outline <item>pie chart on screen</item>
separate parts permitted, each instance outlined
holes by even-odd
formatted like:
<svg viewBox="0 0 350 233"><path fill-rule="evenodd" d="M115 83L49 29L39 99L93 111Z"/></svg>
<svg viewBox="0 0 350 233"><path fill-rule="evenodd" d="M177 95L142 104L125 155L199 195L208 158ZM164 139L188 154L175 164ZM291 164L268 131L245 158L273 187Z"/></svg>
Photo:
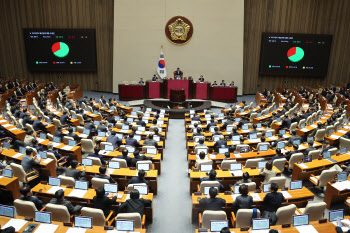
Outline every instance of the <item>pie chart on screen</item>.
<svg viewBox="0 0 350 233"><path fill-rule="evenodd" d="M304 55L304 50L302 48L298 47L293 47L288 50L287 55L288 59L292 62L298 62L303 59Z"/></svg>
<svg viewBox="0 0 350 233"><path fill-rule="evenodd" d="M62 58L68 55L69 51L69 48L67 44L63 42L57 42L53 44L51 49L52 49L53 54L58 57L61 58Z"/></svg>

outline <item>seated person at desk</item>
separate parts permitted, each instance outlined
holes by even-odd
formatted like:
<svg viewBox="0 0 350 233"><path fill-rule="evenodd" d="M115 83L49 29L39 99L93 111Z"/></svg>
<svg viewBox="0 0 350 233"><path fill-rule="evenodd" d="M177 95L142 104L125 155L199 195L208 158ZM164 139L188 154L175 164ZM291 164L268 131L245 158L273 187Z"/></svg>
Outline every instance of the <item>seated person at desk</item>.
<svg viewBox="0 0 350 233"><path fill-rule="evenodd" d="M287 157L282 153L282 152L280 148L277 148L276 151L276 155L274 157L273 156L271 160L272 162L277 159L283 159ZM283 172L282 170L281 172Z"/></svg>
<svg viewBox="0 0 350 233"><path fill-rule="evenodd" d="M141 156L139 150L136 150L132 153L134 154L134 158L131 159L131 163L133 167L136 167L137 162L140 161L148 160L152 160L152 158L151 157L147 157L144 155Z"/></svg>
<svg viewBox="0 0 350 233"><path fill-rule="evenodd" d="M234 81L232 81L229 85L230 87L234 87L235 85Z"/></svg>
<svg viewBox="0 0 350 233"><path fill-rule="evenodd" d="M198 142L198 144L197 142L194 148L196 151L196 148L201 147L207 147L205 143L205 142L204 138L200 138Z"/></svg>
<svg viewBox="0 0 350 233"><path fill-rule="evenodd" d="M222 135L223 134L219 132L219 127L215 127L214 130L214 134L213 132L212 136L218 135Z"/></svg>
<svg viewBox="0 0 350 233"><path fill-rule="evenodd" d="M272 142L272 146L271 144L272 147L277 147L278 142L281 142L286 140L284 139L282 134L278 134L278 139L276 141Z"/></svg>
<svg viewBox="0 0 350 233"><path fill-rule="evenodd" d="M23 195L20 198L20 200L26 201L30 201L33 202L38 211L40 211L42 209L43 205L42 201L35 196L33 196L32 191L29 185L22 185L24 186L20 189L20 193Z"/></svg>
<svg viewBox="0 0 350 233"><path fill-rule="evenodd" d="M68 130L68 134L67 135L68 137L72 137L74 140L75 141L79 142L80 141L80 137L76 134L73 132L73 128L70 127Z"/></svg>
<svg viewBox="0 0 350 233"><path fill-rule="evenodd" d="M236 197L235 202L234 200L233 206L235 210L235 212L236 214L239 209L251 209L253 204L253 197L248 195L248 186L244 184L241 184L239 188L239 192L241 195Z"/></svg>
<svg viewBox="0 0 350 233"><path fill-rule="evenodd" d="M237 132L237 128L235 125L232 129L232 131L229 135L229 137L231 140L233 136L237 136L241 135Z"/></svg>
<svg viewBox="0 0 350 233"><path fill-rule="evenodd" d="M145 121L142 120L142 115L138 115L138 121L136 121L136 125L142 126L145 127L146 125Z"/></svg>
<svg viewBox="0 0 350 233"><path fill-rule="evenodd" d="M218 193L217 189L213 187L212 186L209 190L209 194L210 198L203 198L199 200L199 204L202 209L205 210L222 210L223 207L224 209L226 202L226 200L221 198L216 198L216 197Z"/></svg>
<svg viewBox="0 0 350 233"><path fill-rule="evenodd" d="M265 168L261 168L260 172L261 173L259 174L264 176L264 180L263 183L266 184L268 183L271 177L275 177L277 174L277 170L273 169L272 170L273 166L271 161L268 161L265 166Z"/></svg>
<svg viewBox="0 0 350 233"><path fill-rule="evenodd" d="M216 81L214 81L214 84L213 82L212 87L217 87L218 85Z"/></svg>
<svg viewBox="0 0 350 233"><path fill-rule="evenodd" d="M238 181L233 185L236 186L241 184L245 184L253 182L252 181L250 178L250 176L248 172L244 172L242 176L243 178L243 179ZM234 186L230 185L228 186L232 187Z"/></svg>
<svg viewBox="0 0 350 233"><path fill-rule="evenodd" d="M176 72L175 70L174 73L174 78L177 79L182 79L183 75L183 72L179 69L181 68L177 68Z"/></svg>
<svg viewBox="0 0 350 233"><path fill-rule="evenodd" d="M226 131L226 127L229 125L232 125L234 123L232 118L229 116L227 116L227 121L223 123L223 127Z"/></svg>
<svg viewBox="0 0 350 233"><path fill-rule="evenodd" d="M117 136L116 135L116 131L112 130L114 131L111 131L111 135L107 137L107 140L106 141L110 143L112 143L112 144L115 150L122 142L122 140Z"/></svg>
<svg viewBox="0 0 350 233"><path fill-rule="evenodd" d="M226 87L226 84L224 80L222 80L222 83L221 81L220 86L225 87Z"/></svg>
<svg viewBox="0 0 350 233"><path fill-rule="evenodd" d="M289 161L292 155L296 153L300 153L301 152L297 149L299 149L299 145L295 144L293 146L293 151L289 151L287 155L286 156L287 161Z"/></svg>
<svg viewBox="0 0 350 233"><path fill-rule="evenodd" d="M204 82L204 79L203 75L200 75L199 82L202 83Z"/></svg>
<svg viewBox="0 0 350 233"><path fill-rule="evenodd" d="M125 141L126 143L124 144L129 145L134 147L138 147L140 146L137 140L132 137L134 137L134 133L130 133L128 138L125 139Z"/></svg>
<svg viewBox="0 0 350 233"><path fill-rule="evenodd" d="M99 154L100 150L100 149L97 145L94 149L94 153L90 153L89 152L88 157L94 157L99 158L103 166L104 165L106 164L106 162L103 157L103 156Z"/></svg>
<svg viewBox="0 0 350 233"><path fill-rule="evenodd" d="M42 121L42 117L40 116L36 119L38 120L34 120L33 125L33 129L36 131L40 130L45 131L45 125L40 121Z"/></svg>
<svg viewBox="0 0 350 233"><path fill-rule="evenodd" d="M123 149L122 151L122 155L119 155L115 158L122 159L126 160L127 166L130 167L131 165L131 159L132 158L128 157L128 151L127 149Z"/></svg>
<svg viewBox="0 0 350 233"><path fill-rule="evenodd" d="M255 134L260 132L257 130L257 125L255 124L253 124L253 129L248 133L251 134Z"/></svg>
<svg viewBox="0 0 350 233"><path fill-rule="evenodd" d="M304 155L308 155L309 152L317 149L313 147L314 142L308 142L308 146L310 146L304 151Z"/></svg>
<svg viewBox="0 0 350 233"><path fill-rule="evenodd" d="M106 175L107 169L105 166L100 166L99 169L99 174L95 175L96 178L105 179L109 181L109 182L114 184L115 183L117 182L110 176L108 176Z"/></svg>
<svg viewBox="0 0 350 233"><path fill-rule="evenodd" d="M325 140L322 146L321 155L325 154L323 153L326 152L331 149L335 148L337 147L330 146L330 142L327 140Z"/></svg>
<svg viewBox="0 0 350 233"><path fill-rule="evenodd" d="M199 168L199 164L202 162L208 161L209 160L206 154L204 153L206 152L201 151L199 154L199 159L196 160L195 165L196 168Z"/></svg>
<svg viewBox="0 0 350 233"><path fill-rule="evenodd" d="M207 129L209 132L210 128L210 127L217 126L217 124L215 122L215 116L213 115L211 115L211 119L209 124L207 124Z"/></svg>
<svg viewBox="0 0 350 233"><path fill-rule="evenodd" d="M144 83L143 78L140 78L140 82L139 80L138 84L143 85L144 85Z"/></svg>
<svg viewBox="0 0 350 233"><path fill-rule="evenodd" d="M76 205L75 208L70 201L68 201L64 200L64 190L60 189L55 192L54 199L53 197L50 201L51 204L61 205L66 206L70 215L74 214L75 215L79 215L79 214L81 207L80 205Z"/></svg>
<svg viewBox="0 0 350 233"><path fill-rule="evenodd" d="M64 135L62 131L62 126L58 126L56 130L55 131L53 136L58 137L61 139L62 142L63 138Z"/></svg>
<svg viewBox="0 0 350 233"><path fill-rule="evenodd" d="M65 111L64 111L62 116L61 114L60 121L62 125L67 125L69 123L70 119L68 115L68 113L69 112Z"/></svg>
<svg viewBox="0 0 350 233"><path fill-rule="evenodd" d="M193 137L196 136L204 136L204 134L202 134L202 128L200 127L196 127L196 132L193 132L192 141L193 139Z"/></svg>
<svg viewBox="0 0 350 233"><path fill-rule="evenodd" d="M32 141L32 145L31 146L37 150L39 153L39 151L43 151L43 150L42 146L40 146L38 141L36 140L38 139L33 139Z"/></svg>
<svg viewBox="0 0 350 233"><path fill-rule="evenodd" d="M144 144L146 146L152 146L157 147L158 145L157 141L153 139L153 135L152 133L147 136L149 137L145 139Z"/></svg>
<svg viewBox="0 0 350 233"><path fill-rule="evenodd" d="M291 125L291 121L287 115L284 115L283 120L281 124L281 129L289 129Z"/></svg>
<svg viewBox="0 0 350 233"><path fill-rule="evenodd" d="M230 154L229 152L225 152L224 156L225 155L226 156L222 159L224 160L237 161L235 159L231 159ZM234 151L236 147L234 145Z"/></svg>
<svg viewBox="0 0 350 233"><path fill-rule="evenodd" d="M198 114L196 112L193 117L190 119L193 121L199 121L200 123L200 118Z"/></svg>
<svg viewBox="0 0 350 233"><path fill-rule="evenodd" d="M36 139L36 132L32 130L29 130L26 135L24 139L24 143L26 146L30 146L32 143L33 139Z"/></svg>
<svg viewBox="0 0 350 233"><path fill-rule="evenodd" d="M278 187L277 183L272 183L270 187L270 191L272 192L266 194L263 201L264 203L264 212L262 216L262 218L268 218L270 219L270 223L271 225L275 225L277 221L277 218L276 213L277 209L281 207L282 203L285 202L285 199L282 193L278 193Z"/></svg>
<svg viewBox="0 0 350 233"><path fill-rule="evenodd" d="M206 177L200 178L201 183L203 181L218 181L220 185L220 189L224 189L224 187L218 179L216 179L217 172L216 174L216 172L213 168L209 173L209 177Z"/></svg>
<svg viewBox="0 0 350 233"><path fill-rule="evenodd" d="M75 180L79 180L83 181L86 180L85 165L83 165L83 171L81 171L75 168L79 165L77 164L79 164L77 160L72 160L71 165L68 169L67 167L65 171L65 176L74 178Z"/></svg>
<svg viewBox="0 0 350 233"><path fill-rule="evenodd" d="M162 138L164 137L160 134L159 133L159 128L154 128L153 131L153 135L155 136L159 136L157 137Z"/></svg>
<svg viewBox="0 0 350 233"><path fill-rule="evenodd" d="M153 82L157 81L158 78L157 77L155 73L152 78L152 79Z"/></svg>
<svg viewBox="0 0 350 233"><path fill-rule="evenodd" d="M123 204L121 204L118 210L118 213L121 213L125 211L127 213L139 213L142 219L145 205L146 206L151 206L152 201L146 199L140 198L140 195L138 190L132 190L130 193L130 199L126 200Z"/></svg>
<svg viewBox="0 0 350 233"><path fill-rule="evenodd" d="M293 142L296 140L300 140L300 143L303 143L303 139L295 133L297 133L297 132L296 130L292 130L291 133L292 135L288 141L289 146L290 145L293 145Z"/></svg>
<svg viewBox="0 0 350 233"><path fill-rule="evenodd" d="M105 191L104 187L98 187L100 188L96 189L96 196L93 197L94 208L99 209L103 211L105 217L107 218L110 213L110 206L114 204L116 204L117 196L118 195L113 196L113 197L111 200L109 197L105 196Z"/></svg>
<svg viewBox="0 0 350 233"><path fill-rule="evenodd" d="M40 158L36 161L34 160L38 157L35 154L33 158L33 150L31 149L26 149L26 155L22 157L21 164L26 174L31 173L32 176L36 175L35 174L30 172L37 171L39 173L36 169L33 168L33 166L38 166L40 164L41 158Z"/></svg>
<svg viewBox="0 0 350 233"><path fill-rule="evenodd" d="M144 179L144 178L146 174L146 172L142 169L138 171L138 177L132 177L128 183L127 182L126 187L130 184L135 184L144 183L148 185L148 181Z"/></svg>
<svg viewBox="0 0 350 233"><path fill-rule="evenodd" d="M215 152L219 152L219 148L226 148L227 146L227 141L224 140L224 136L222 135L220 135L219 138L219 140L215 142L214 147Z"/></svg>
<svg viewBox="0 0 350 233"><path fill-rule="evenodd" d="M315 128L311 134L310 133L309 137L314 137L316 134L318 130L323 129L324 129L324 128L321 122L317 122L317 128Z"/></svg>
<svg viewBox="0 0 350 233"><path fill-rule="evenodd" d="M63 156L59 153L58 152L57 150L54 150L54 147L52 142L49 142L47 146L47 148L48 148L46 152L48 152L54 154L57 160L61 159L62 157ZM68 165L70 158L70 156L64 156L65 160L69 161L67 162L67 166ZM59 161L61 162L65 161L63 160L64 161Z"/></svg>

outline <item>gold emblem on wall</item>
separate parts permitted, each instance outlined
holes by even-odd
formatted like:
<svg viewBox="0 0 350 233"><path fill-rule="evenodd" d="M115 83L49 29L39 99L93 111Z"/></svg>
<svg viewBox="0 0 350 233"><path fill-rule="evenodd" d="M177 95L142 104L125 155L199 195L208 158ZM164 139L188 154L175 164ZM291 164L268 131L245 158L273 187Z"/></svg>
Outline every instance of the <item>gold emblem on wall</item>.
<svg viewBox="0 0 350 233"><path fill-rule="evenodd" d="M191 39L193 32L193 26L191 22L186 18L182 16L175 16L167 22L165 29L165 33L169 41L175 44L181 45L186 43Z"/></svg>

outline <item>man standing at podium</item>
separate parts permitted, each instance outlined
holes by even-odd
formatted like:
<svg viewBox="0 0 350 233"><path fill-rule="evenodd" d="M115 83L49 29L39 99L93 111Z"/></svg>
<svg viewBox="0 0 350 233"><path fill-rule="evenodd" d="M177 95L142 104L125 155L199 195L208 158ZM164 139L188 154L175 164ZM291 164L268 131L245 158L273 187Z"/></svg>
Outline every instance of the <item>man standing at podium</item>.
<svg viewBox="0 0 350 233"><path fill-rule="evenodd" d="M152 79L153 82L157 81L158 78L157 77L155 73Z"/></svg>
<svg viewBox="0 0 350 233"><path fill-rule="evenodd" d="M203 83L204 82L204 78L203 75L200 75L199 81L201 82L199 83Z"/></svg>
<svg viewBox="0 0 350 233"><path fill-rule="evenodd" d="M181 68L177 68L176 72L175 70L174 73L174 78L177 79L182 79L183 73L180 69Z"/></svg>

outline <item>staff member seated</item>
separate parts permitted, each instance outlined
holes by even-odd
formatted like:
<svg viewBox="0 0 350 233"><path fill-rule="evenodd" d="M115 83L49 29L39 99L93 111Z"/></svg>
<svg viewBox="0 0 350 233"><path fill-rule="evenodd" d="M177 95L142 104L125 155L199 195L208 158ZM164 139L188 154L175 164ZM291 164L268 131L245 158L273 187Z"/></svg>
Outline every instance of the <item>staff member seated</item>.
<svg viewBox="0 0 350 233"><path fill-rule="evenodd" d="M153 201L141 198L138 190L132 190L130 194L130 199L126 200L120 207L119 206L118 213L126 212L127 213L139 213L141 217L143 216L144 208L150 206L152 202Z"/></svg>
<svg viewBox="0 0 350 233"><path fill-rule="evenodd" d="M108 214L109 216L110 211L110 207L112 204L116 204L117 196L114 196L111 200L109 197L105 196L105 191L103 187L98 187L100 188L96 189L96 196L93 197L94 208L101 209L107 219Z"/></svg>
<svg viewBox="0 0 350 233"><path fill-rule="evenodd" d="M43 206L43 205L42 201L35 196L34 197L31 189L29 185L22 185L24 186L20 189L20 193L23 195L20 198L20 200L29 201L33 202L37 209L37 210L41 210Z"/></svg>
<svg viewBox="0 0 350 233"><path fill-rule="evenodd" d="M181 68L177 68L176 72L175 70L174 73L174 78L177 79L182 79L183 75L183 72L179 69Z"/></svg>
<svg viewBox="0 0 350 233"><path fill-rule="evenodd" d="M282 203L285 202L285 199L282 193L278 193L278 187L277 183L272 183L270 187L270 193L267 193L264 199L264 212L262 216L262 218L268 218L270 219L270 223L271 225L275 225L277 221L277 218L276 213L277 209L281 207Z"/></svg>
<svg viewBox="0 0 350 233"><path fill-rule="evenodd" d="M79 214L81 207L82 206L78 205L74 207L70 201L68 201L64 200L64 190L60 189L55 192L54 198L51 199L50 202L52 204L62 205L67 207L68 211L72 216L72 214L76 215L80 215Z"/></svg>
<svg viewBox="0 0 350 233"><path fill-rule="evenodd" d="M142 169L138 171L138 177L132 177L129 182L128 182L126 186L128 186L130 184L144 183L148 185L148 180L147 182L144 178L146 174L144 170Z"/></svg>
<svg viewBox="0 0 350 233"><path fill-rule="evenodd" d="M224 187L218 179L216 179L217 172L213 169L209 172L209 177L206 177L200 178L201 183L203 181L218 181L220 185L220 189L224 189Z"/></svg>
<svg viewBox="0 0 350 233"><path fill-rule="evenodd" d="M199 200L199 204L202 209L205 210L222 210L223 207L225 207L226 202L227 201L221 198L216 198L216 197L218 193L217 189L213 187L212 186L209 190L209 194L210 198L203 198Z"/></svg>
<svg viewBox="0 0 350 233"><path fill-rule="evenodd" d="M221 81L220 86L225 87L226 87L226 84L224 80L222 80L222 83Z"/></svg>

